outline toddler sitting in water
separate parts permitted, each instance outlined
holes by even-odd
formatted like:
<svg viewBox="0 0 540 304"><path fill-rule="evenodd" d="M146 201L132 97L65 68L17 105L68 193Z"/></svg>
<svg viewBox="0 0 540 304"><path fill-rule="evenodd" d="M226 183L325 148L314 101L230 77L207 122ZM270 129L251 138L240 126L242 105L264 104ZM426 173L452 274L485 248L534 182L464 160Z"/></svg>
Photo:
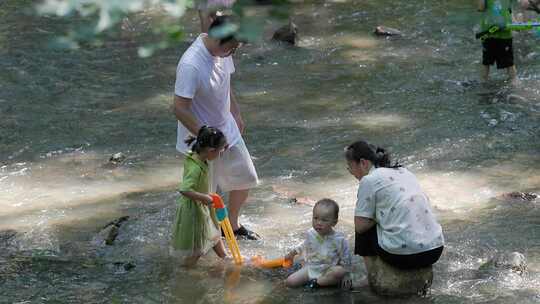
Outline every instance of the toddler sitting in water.
<svg viewBox="0 0 540 304"><path fill-rule="evenodd" d="M350 271L351 259L348 243L344 234L333 230L338 221L339 207L337 203L330 199L322 199L317 202L313 209L312 228L306 232L306 238L302 244L287 254L284 259L291 260L297 255L303 256L304 260L304 264L302 268L289 276L285 282L288 287L298 287L307 284L311 288L326 286L334 286L339 285L346 274Z"/></svg>

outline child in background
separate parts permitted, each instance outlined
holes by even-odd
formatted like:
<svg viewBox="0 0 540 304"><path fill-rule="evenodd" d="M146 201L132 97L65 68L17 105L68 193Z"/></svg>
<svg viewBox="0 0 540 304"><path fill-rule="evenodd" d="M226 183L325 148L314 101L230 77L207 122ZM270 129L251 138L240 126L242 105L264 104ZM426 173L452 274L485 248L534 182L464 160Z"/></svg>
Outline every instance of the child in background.
<svg viewBox="0 0 540 304"><path fill-rule="evenodd" d="M220 258L225 258L226 255L214 209L210 207L213 199L208 193L208 161L217 158L226 145L226 140L224 134L216 128L203 126L200 130L197 138L191 137L185 141L189 145L193 144L192 151L187 154L183 166L183 179L179 190L182 195L179 200L174 225L172 229L171 255L180 258L183 265L190 266L194 265L200 257L204 255L212 248Z"/></svg>
<svg viewBox="0 0 540 304"><path fill-rule="evenodd" d="M489 81L489 76L490 66L496 63L498 69L507 69L508 79L512 84L517 84L517 71L514 64L513 47L512 31L507 29L502 29L488 35L482 42L482 63L481 80L485 82ZM528 0L478 0L478 11L484 12L481 24L481 32L487 31L492 26L503 26L513 22L512 13L512 3L519 2L522 8L528 8L529 4Z"/></svg>
<svg viewBox="0 0 540 304"><path fill-rule="evenodd" d="M504 30L504 29L491 34L482 41L482 63L481 80L487 82L489 78L490 65L497 64L497 69L506 69L509 79L512 83L516 83L517 73L513 60L513 47L512 34L511 30ZM478 11L484 12L481 24L481 31L487 31L491 26L498 25L502 26L512 22L512 15L511 0L478 0Z"/></svg>
<svg viewBox="0 0 540 304"><path fill-rule="evenodd" d="M312 228L307 231L305 240L302 245L293 250L286 255L284 259L293 260L296 255L302 255L304 259L304 264L302 268L289 276L285 282L288 287L298 287L306 284L312 288L327 286L334 286L339 285L346 274L350 271L351 259L348 243L346 238L343 233L334 231L333 227L337 224L339 211L339 207L337 203L330 199L322 199L316 203L313 209Z"/></svg>

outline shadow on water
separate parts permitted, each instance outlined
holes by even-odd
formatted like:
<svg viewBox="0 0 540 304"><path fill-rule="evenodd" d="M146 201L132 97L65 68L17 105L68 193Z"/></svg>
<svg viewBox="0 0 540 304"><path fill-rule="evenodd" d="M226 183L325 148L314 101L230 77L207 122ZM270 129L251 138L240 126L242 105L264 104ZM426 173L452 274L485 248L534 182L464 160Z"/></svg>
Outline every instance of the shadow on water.
<svg viewBox="0 0 540 304"><path fill-rule="evenodd" d="M28 5L15 1L3 1L2 10L7 10L1 34L4 43L0 45L2 56L1 66L2 94L0 98L0 109L2 113L0 159L6 163L19 160L37 160L40 155L67 147L78 147L88 145L95 149L124 150L129 147L149 145L163 145L163 139L174 136L174 126L169 109L171 101L170 87L178 58L175 50L164 51L157 57L143 59L138 57L136 37L122 35L104 40L102 46L83 45L78 50L60 50L47 47L55 36L62 33L73 24L56 18L32 16ZM141 16L139 22L148 21L149 16ZM148 32L150 25L141 31Z"/></svg>

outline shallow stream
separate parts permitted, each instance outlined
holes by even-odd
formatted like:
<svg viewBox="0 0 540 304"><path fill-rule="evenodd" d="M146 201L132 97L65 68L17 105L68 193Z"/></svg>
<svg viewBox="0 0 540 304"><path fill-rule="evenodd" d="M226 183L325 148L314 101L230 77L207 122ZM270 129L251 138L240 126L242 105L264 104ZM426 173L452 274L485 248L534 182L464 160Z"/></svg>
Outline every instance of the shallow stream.
<svg viewBox="0 0 540 304"><path fill-rule="evenodd" d="M0 1L0 232L0 303L221 303L226 299L239 303L540 303L540 199L525 200L501 198L502 194L515 191L540 193L540 39L529 33L515 34L514 47L520 85L512 88L504 83L505 73L496 70L491 85L480 85L477 80L481 53L479 42L474 39L474 28L479 17L471 1L390 1L386 0L307 2L294 4L291 16L300 29L299 47L287 47L268 42L268 37L278 24L268 23L264 41L243 47L237 52L234 85L247 126L246 140L262 182L252 193L240 221L263 236L262 242L240 241L242 254L277 257L299 241L303 232L310 227L311 205L292 202L291 198L333 198L342 205L338 228L353 238L353 213L357 182L348 174L342 153L343 147L360 137L390 149L396 158L416 174L431 200L444 229L447 245L441 260L435 266L435 279L430 297L393 300L377 297L367 290L352 294L331 290L308 292L287 289L281 284L287 272L242 269L237 285L234 270L219 264L211 253L194 270L179 269L167 256L167 244L177 196L175 189L181 178L182 158L175 150L176 121L169 110L177 60L198 32L198 20L192 11L183 18L187 34L184 42L146 59L137 57L137 42L151 35L150 25L161 16L155 12L135 16L120 38L107 40L102 47L84 47L74 52L47 49L48 40L62 32L69 21L28 16L32 1ZM497 253L519 251L527 257L528 271L522 276L504 272L482 273L477 269ZM110 221L129 214L113 246L104 246L98 232ZM402 30L403 37L381 38L371 34L377 24ZM109 156L120 151L128 157L120 166L108 165Z"/></svg>

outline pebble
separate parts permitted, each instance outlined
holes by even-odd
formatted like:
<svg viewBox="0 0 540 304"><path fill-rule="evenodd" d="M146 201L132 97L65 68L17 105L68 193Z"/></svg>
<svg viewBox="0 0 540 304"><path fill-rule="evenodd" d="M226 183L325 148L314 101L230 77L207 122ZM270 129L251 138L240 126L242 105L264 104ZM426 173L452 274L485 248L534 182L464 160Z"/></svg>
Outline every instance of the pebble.
<svg viewBox="0 0 540 304"><path fill-rule="evenodd" d="M503 121L514 122L516 119L516 114L506 111L502 110L500 112L500 120Z"/></svg>

